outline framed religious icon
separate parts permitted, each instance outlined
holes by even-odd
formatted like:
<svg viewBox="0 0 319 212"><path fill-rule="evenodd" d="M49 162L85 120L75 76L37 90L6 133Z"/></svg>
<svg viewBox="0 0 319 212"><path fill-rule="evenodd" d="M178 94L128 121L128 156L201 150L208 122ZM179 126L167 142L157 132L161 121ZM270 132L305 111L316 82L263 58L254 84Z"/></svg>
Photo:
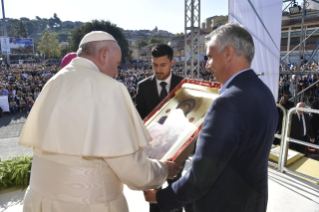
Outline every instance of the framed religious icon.
<svg viewBox="0 0 319 212"><path fill-rule="evenodd" d="M194 148L195 141L201 129L206 113L214 100L219 97L218 93L220 85L216 83L185 79L152 111L152 113L143 120L152 138L148 146L144 148L144 150L149 158L165 160L166 159L171 158L176 162L181 164L185 161Z"/></svg>

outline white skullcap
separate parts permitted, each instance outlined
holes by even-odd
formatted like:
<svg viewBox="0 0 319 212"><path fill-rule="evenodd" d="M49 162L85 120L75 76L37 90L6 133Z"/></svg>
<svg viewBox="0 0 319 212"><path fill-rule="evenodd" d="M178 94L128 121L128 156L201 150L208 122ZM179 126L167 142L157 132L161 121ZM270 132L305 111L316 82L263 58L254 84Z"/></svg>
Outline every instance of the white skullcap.
<svg viewBox="0 0 319 212"><path fill-rule="evenodd" d="M90 42L99 41L108 41L106 40L117 42L114 38L113 36L108 33L101 31L94 31L85 35L81 41L79 45L80 48L83 44L85 44Z"/></svg>

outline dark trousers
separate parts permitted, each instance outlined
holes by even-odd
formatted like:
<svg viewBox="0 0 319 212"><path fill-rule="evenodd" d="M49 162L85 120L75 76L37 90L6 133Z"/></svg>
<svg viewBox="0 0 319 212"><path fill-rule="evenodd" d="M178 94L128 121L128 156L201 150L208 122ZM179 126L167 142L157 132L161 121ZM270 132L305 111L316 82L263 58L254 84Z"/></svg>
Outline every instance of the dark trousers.
<svg viewBox="0 0 319 212"><path fill-rule="evenodd" d="M294 150L303 154L305 153L306 146L291 142L290 143L289 145L290 149ZM299 139L306 142L307 142L307 136L303 136Z"/></svg>
<svg viewBox="0 0 319 212"><path fill-rule="evenodd" d="M173 180L169 180L168 178L167 183L170 185L175 182L179 180L182 176L182 172L185 164L185 161L182 165L183 167L180 172ZM150 203L150 212L161 212L160 208L159 208L158 204L154 204ZM181 208L175 211L174 209L174 212L183 212L183 209Z"/></svg>

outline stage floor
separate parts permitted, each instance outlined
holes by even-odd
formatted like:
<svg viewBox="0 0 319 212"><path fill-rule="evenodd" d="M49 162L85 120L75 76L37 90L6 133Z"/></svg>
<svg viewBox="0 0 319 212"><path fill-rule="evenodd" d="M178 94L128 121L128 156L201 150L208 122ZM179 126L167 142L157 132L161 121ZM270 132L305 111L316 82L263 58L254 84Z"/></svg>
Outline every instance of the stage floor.
<svg viewBox="0 0 319 212"><path fill-rule="evenodd" d="M268 180L269 186L268 212L298 212L302 211L313 212L319 212L319 186L287 174L283 174L269 168ZM15 188L2 191L0 191L0 212L17 212L22 211L23 198L25 191L17 190ZM130 212L149 212L149 205L144 201L144 197L142 191L133 191L125 186L124 191L126 197L129 205ZM191 157L187 162L183 174L185 174L189 168L191 163Z"/></svg>

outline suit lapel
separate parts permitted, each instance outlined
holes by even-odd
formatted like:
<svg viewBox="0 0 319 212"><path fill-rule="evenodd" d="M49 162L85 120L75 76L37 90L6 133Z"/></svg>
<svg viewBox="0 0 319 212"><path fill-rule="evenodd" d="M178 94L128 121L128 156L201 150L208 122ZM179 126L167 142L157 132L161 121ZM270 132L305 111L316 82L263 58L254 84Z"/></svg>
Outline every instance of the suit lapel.
<svg viewBox="0 0 319 212"><path fill-rule="evenodd" d="M160 99L158 93L156 79L155 75L153 75L151 81L151 85L150 94L151 92L150 98L151 98L150 102L155 102L157 106L160 102Z"/></svg>
<svg viewBox="0 0 319 212"><path fill-rule="evenodd" d="M177 77L173 74L172 74L170 86L170 88L169 92L171 92L181 81L182 80L178 77Z"/></svg>

